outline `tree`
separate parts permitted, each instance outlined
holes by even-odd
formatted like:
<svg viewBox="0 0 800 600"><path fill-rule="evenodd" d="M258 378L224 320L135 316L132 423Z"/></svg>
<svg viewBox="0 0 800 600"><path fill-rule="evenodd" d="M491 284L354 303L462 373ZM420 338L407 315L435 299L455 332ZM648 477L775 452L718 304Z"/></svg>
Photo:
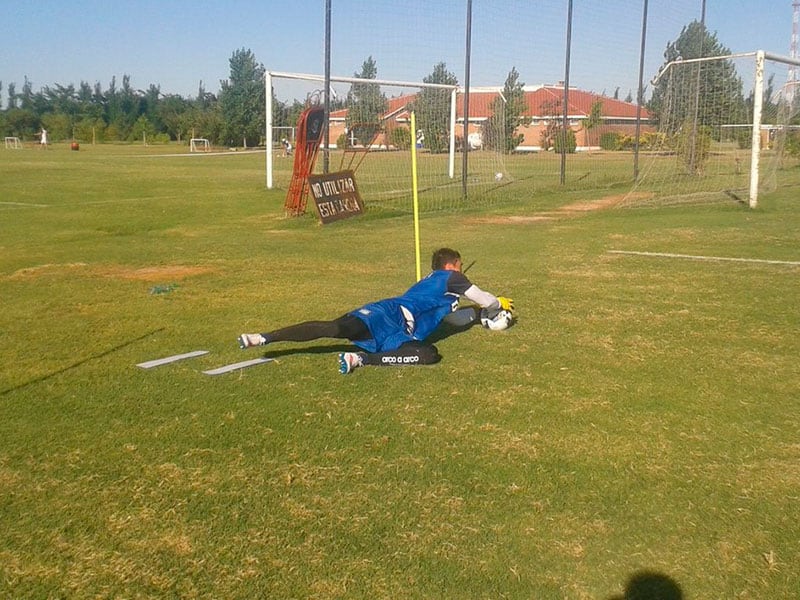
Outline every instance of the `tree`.
<svg viewBox="0 0 800 600"><path fill-rule="evenodd" d="M589 145L593 145L592 134L593 131L602 124L602 112L603 102L599 98L593 102L590 109L590 114L583 122L583 126L586 131Z"/></svg>
<svg viewBox="0 0 800 600"><path fill-rule="evenodd" d="M219 99L220 109L224 123L223 140L226 144L234 145L241 141L247 146L254 146L258 144L265 130L265 67L257 62L254 54L248 49L241 49L234 52L230 60L230 79L222 80Z"/></svg>
<svg viewBox="0 0 800 600"><path fill-rule="evenodd" d="M173 139L180 141L186 131L184 127L185 122L184 116L190 109L190 104L180 96L171 94L163 97L157 104L156 111L158 118L158 122L163 126L161 130L166 132Z"/></svg>
<svg viewBox="0 0 800 600"><path fill-rule="evenodd" d="M131 129L129 137L129 141L135 141L142 140L146 142L148 138L152 139L155 133L155 129L153 125L143 113L134 123Z"/></svg>
<svg viewBox="0 0 800 600"><path fill-rule="evenodd" d="M689 119L699 126L707 126L713 129L722 123L731 122L731 114L737 114L744 118L745 114L742 82L737 73L734 64L729 60L717 60L684 66L681 70L690 74L677 80L668 73L658 79L647 107L649 111L658 121L660 126L667 126L671 135ZM665 61L661 68L662 72L671 61L729 55L731 51L720 43L715 34L710 33L701 22L694 21L683 28L677 40L668 44L664 54ZM668 103L667 93L673 98L681 98L681 103ZM713 102L701 101L713 97Z"/></svg>
<svg viewBox="0 0 800 600"><path fill-rule="evenodd" d="M385 96L381 93L379 84L373 83L358 83L352 84L346 100L347 114L347 128L361 144L366 145L370 143L381 128L381 119L386 110L387 102ZM376 79L377 75L377 65L370 55L364 62L360 73L354 73L354 77L367 80Z"/></svg>
<svg viewBox="0 0 800 600"><path fill-rule="evenodd" d="M546 119L546 123L545 127L540 134L540 145L543 150L548 150L553 147L556 139L561 133L563 126L563 120L560 115L562 111L561 107L562 105L561 101L557 99L551 99L543 102L540 106L539 110Z"/></svg>
<svg viewBox="0 0 800 600"><path fill-rule="evenodd" d="M708 154L708 147L712 135L719 139L722 124L734 122L746 123L747 115L742 83L731 60L727 59L700 62L682 66L674 65L666 72L666 65L673 61L730 55L730 50L722 45L714 34L710 33L701 22L693 21L682 29L680 36L674 43L669 43L664 54L665 62L661 70L662 75L656 83L648 109L657 119L660 130L669 136L681 161L689 174L700 174Z"/></svg>
<svg viewBox="0 0 800 600"><path fill-rule="evenodd" d="M16 89L16 85L13 81L8 84L7 99L7 109L9 110L18 108L17 101Z"/></svg>
<svg viewBox="0 0 800 600"><path fill-rule="evenodd" d="M502 94L492 102L491 110L492 114L484 123L482 127L482 135L484 146L488 149L496 150L506 153L514 151L524 138L524 134L517 134L517 129L530 123L530 117L524 117L525 113L528 109L524 91L524 83L519 81L519 74L514 66L506 78Z"/></svg>
<svg viewBox="0 0 800 600"><path fill-rule="evenodd" d="M38 128L38 121L36 116L29 110L18 108L11 108L5 112L5 125L7 134L22 138L30 136L32 137Z"/></svg>
<svg viewBox="0 0 800 600"><path fill-rule="evenodd" d="M18 97L20 101L20 107L24 110L33 110L34 105L33 96L32 85L26 75L22 88L22 92Z"/></svg>
<svg viewBox="0 0 800 600"><path fill-rule="evenodd" d="M117 79L113 77L106 92L98 81L93 86L82 80L77 90L74 84L62 85L57 83L45 86L39 91L34 91L32 83L26 78L21 94L17 93L15 82L6 85L8 104L4 111L0 106L0 127L6 135L31 136L42 127L46 128L53 141L72 138L82 141L140 140L145 133L149 139L165 140L169 137L179 139L197 124L201 124L206 137L217 141L221 138L222 122L216 97L202 89L196 101L162 93L159 85L150 84L145 90L134 89L130 76L124 74L121 87L117 87ZM139 121L143 114L147 119Z"/></svg>
<svg viewBox="0 0 800 600"><path fill-rule="evenodd" d="M451 93L449 89L427 88L421 90L413 104L413 109L416 113L418 127L424 134L425 145L433 153L448 151L450 127L450 101ZM454 74L448 71L445 63L441 62L434 66L433 72L422 80L426 83L444 84L454 86L458 84L458 80Z"/></svg>
<svg viewBox="0 0 800 600"><path fill-rule="evenodd" d="M162 94L159 85L150 84L149 88L144 92L144 96L140 98L140 113L145 115L150 123L154 126L156 130L163 131L163 123L160 119L160 116L158 108Z"/></svg>

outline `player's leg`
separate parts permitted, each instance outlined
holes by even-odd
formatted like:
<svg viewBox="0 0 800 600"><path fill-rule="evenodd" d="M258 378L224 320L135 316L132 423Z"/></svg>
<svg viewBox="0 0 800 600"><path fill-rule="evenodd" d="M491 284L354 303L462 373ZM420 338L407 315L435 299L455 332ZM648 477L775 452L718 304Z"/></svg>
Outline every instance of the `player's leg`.
<svg viewBox="0 0 800 600"><path fill-rule="evenodd" d="M305 342L323 338L331 338L355 340L362 340L370 337L370 333L365 323L360 319L352 315L348 314L329 321L309 321L293 325L268 332L249 334L243 334L239 336L239 344L242 349L254 346L261 346L275 342Z"/></svg>
<svg viewBox="0 0 800 600"><path fill-rule="evenodd" d="M346 352L339 355L340 372L345 375L357 367L364 366L406 366L432 364L441 361L441 356L434 345L421 342L409 342L392 351L374 353L360 352Z"/></svg>

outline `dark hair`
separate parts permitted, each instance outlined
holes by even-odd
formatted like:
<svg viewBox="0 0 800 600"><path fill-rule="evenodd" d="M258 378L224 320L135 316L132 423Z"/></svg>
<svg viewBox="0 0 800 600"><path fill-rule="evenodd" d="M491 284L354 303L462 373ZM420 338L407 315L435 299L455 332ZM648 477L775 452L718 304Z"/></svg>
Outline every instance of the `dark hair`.
<svg viewBox="0 0 800 600"><path fill-rule="evenodd" d="M448 248L440 248L433 253L431 264L432 270L441 270L448 264L452 264L461 259L461 255L458 251Z"/></svg>

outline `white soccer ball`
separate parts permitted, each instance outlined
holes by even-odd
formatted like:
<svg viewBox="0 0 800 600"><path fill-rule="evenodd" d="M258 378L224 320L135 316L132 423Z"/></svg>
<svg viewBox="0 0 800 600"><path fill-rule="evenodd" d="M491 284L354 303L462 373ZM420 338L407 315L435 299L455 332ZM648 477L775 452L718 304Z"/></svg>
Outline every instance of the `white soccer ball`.
<svg viewBox="0 0 800 600"><path fill-rule="evenodd" d="M495 180L499 182L500 181L503 179L503 173L501 172L496 172L494 178L495 176Z"/></svg>
<svg viewBox="0 0 800 600"><path fill-rule="evenodd" d="M503 309L498 309L490 310L485 308L481 310L481 323L483 327L493 331L499 331L507 329L513 323L513 316L511 312Z"/></svg>

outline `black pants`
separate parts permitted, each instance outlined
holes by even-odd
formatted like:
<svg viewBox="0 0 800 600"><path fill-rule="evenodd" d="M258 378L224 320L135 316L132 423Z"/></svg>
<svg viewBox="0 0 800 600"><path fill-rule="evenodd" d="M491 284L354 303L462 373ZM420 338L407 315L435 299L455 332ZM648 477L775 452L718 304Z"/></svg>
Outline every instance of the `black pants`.
<svg viewBox="0 0 800 600"><path fill-rule="evenodd" d="M369 339L371 335L365 323L353 315L348 314L329 321L309 321L293 325L270 332L261 334L270 342L278 342L285 341L304 342L322 338L329 338L346 339L355 341Z"/></svg>
<svg viewBox="0 0 800 600"><path fill-rule="evenodd" d="M270 342L288 341L303 342L324 338L347 339L353 341L368 340L371 336L369 330L363 321L354 315L346 314L336 319L328 321L309 321L261 334ZM415 341L406 343L396 350L376 353L362 353L364 365L387 366L396 366L426 364L433 364L442 359L435 345Z"/></svg>

